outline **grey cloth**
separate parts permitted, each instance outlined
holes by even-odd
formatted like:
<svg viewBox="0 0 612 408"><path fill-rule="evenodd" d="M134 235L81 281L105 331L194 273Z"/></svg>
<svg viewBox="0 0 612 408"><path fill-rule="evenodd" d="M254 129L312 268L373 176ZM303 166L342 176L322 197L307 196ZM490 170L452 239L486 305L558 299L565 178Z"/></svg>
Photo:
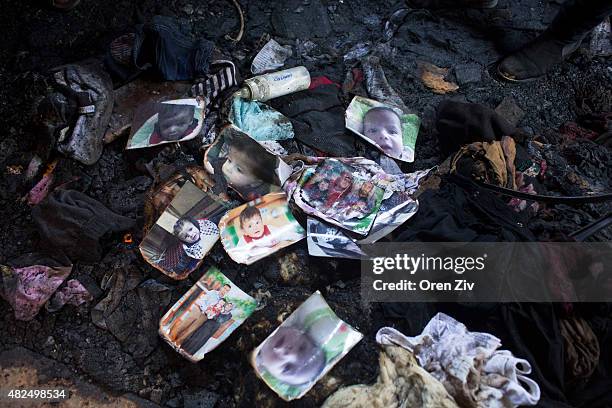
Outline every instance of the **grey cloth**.
<svg viewBox="0 0 612 408"><path fill-rule="evenodd" d="M32 215L42 239L50 246L63 251L72 261L95 262L102 258L102 249L98 241L107 232L117 232L132 228L134 224L134 220L117 214L111 211L98 201L80 192L72 190L56 190L44 201L32 209Z"/></svg>
<svg viewBox="0 0 612 408"><path fill-rule="evenodd" d="M354 136L345 131L345 122L344 117L345 109L340 98L341 92L336 85L321 85L315 88L276 98L270 101L270 105L292 121L296 140L318 151L335 156L351 157L357 155Z"/></svg>
<svg viewBox="0 0 612 408"><path fill-rule="evenodd" d="M58 100L65 107L61 108L56 104L56 109L75 110L71 113L72 119L65 124L69 126L67 131L58 131L57 138L57 150L69 157L87 165L91 165L98 161L103 151L103 137L110 119L113 108L114 98L112 83L110 77L103 69L100 63L95 60L89 60L59 67L53 69L53 79L55 87L63 94Z"/></svg>

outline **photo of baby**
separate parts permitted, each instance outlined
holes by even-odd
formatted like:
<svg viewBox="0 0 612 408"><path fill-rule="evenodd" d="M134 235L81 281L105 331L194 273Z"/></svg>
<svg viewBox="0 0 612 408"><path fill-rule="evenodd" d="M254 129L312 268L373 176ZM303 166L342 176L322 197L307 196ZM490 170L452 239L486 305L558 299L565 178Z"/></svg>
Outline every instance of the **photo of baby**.
<svg viewBox="0 0 612 408"><path fill-rule="evenodd" d="M251 354L251 362L258 376L274 391L282 398L287 401L299 398L306 394L314 385L323 376L362 339L363 335L337 317L318 290L302 304L269 336Z"/></svg>
<svg viewBox="0 0 612 408"><path fill-rule="evenodd" d="M415 146L421 120L416 115L403 112L397 108L386 105L371 99L355 96L346 111L346 127L367 141L373 144L387 156L407 162L413 162Z"/></svg>
<svg viewBox="0 0 612 408"><path fill-rule="evenodd" d="M305 237L305 231L295 219L288 206L286 195L281 192L268 194L258 199L228 211L219 222L222 243L229 256L237 263L250 264L298 241Z"/></svg>
<svg viewBox="0 0 612 408"><path fill-rule="evenodd" d="M204 101L200 99L183 99L156 103L148 103L141 106L135 111L132 123L132 130L126 148L131 149L147 147L167 143L190 140L198 134L202 127L204 116Z"/></svg>
<svg viewBox="0 0 612 408"><path fill-rule="evenodd" d="M319 164L311 175L306 174L306 180L301 180L302 184L293 195L298 205L310 214L319 216L339 226L362 234L368 231L374 219L383 199L385 191L382 187L378 186L370 174L336 159L326 159Z"/></svg>
<svg viewBox="0 0 612 408"><path fill-rule="evenodd" d="M219 231L217 224L227 207L220 199L199 189L192 182L186 182L156 222L150 229L140 245L140 250L145 260L153 266L174 279L184 279L201 264L202 260L219 238Z"/></svg>
<svg viewBox="0 0 612 408"><path fill-rule="evenodd" d="M246 200L253 200L271 192L279 192L281 186L291 174L292 170L290 166L283 162L280 158L269 152L255 140L231 124L224 128L214 144L206 151L204 161L206 169L217 178L219 186L225 185L230 187Z"/></svg>
<svg viewBox="0 0 612 408"><path fill-rule="evenodd" d="M227 338L256 308L257 302L241 290L216 268L212 267L195 284L160 320L159 332L163 339L185 357L194 362L202 360L205 354L211 351Z"/></svg>

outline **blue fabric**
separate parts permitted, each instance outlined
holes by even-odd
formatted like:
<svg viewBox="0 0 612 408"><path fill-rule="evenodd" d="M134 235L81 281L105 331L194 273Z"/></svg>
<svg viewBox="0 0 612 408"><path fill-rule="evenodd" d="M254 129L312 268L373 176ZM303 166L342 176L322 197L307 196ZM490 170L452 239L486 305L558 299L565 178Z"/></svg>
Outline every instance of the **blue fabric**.
<svg viewBox="0 0 612 408"><path fill-rule="evenodd" d="M257 141L276 141L290 139L294 137L294 133L293 126L289 119L269 106L257 101L251 101L237 97L233 101L230 116L230 121L241 130Z"/></svg>
<svg viewBox="0 0 612 408"><path fill-rule="evenodd" d="M136 26L135 31L136 37L134 42L133 57L133 66L127 67L116 62L108 55L105 61L107 66L115 75L124 80L129 80L143 71L152 67L156 69L164 80L191 80L202 77L208 73L210 60L214 44L203 38L193 39L191 35L191 25L188 21L164 16L154 16L151 22Z"/></svg>

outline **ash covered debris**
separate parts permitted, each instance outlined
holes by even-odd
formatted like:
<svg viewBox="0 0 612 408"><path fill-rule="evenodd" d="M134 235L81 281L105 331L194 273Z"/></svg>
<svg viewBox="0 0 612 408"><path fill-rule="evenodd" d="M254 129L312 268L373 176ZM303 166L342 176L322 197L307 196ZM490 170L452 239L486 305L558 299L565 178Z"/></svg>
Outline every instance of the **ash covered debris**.
<svg viewBox="0 0 612 408"><path fill-rule="evenodd" d="M422 369L411 351L377 343L376 332L389 325L411 337L420 334L438 311L446 313L473 330L492 334L517 357L528 359L541 392L540 406L587 407L612 403L599 389L610 389L611 304L576 304L573 308L550 304L364 304L360 294L360 267L354 245L364 240L559 240L607 216L612 210L610 201L563 204L502 196L467 185L462 176L541 196L608 195L612 189L612 69L609 51L609 1L597 0L577 14L566 11L585 3L530 0L472 1L487 8L446 7L446 1L291 0L287 2L159 0L102 2L55 1L63 10L41 3L8 1L0 21L3 37L0 49L0 123L4 133L0 145L1 254L0 370L18 366L24 374L39 370L29 386L51 385L40 372L65 379L84 402L93 392L124 406L280 406L300 392L269 381L272 370L254 372L250 353L274 337L272 332L318 289L337 317L364 336L342 359L325 358L331 369L293 406L321 406L329 396L350 394L353 384L368 384L395 397L403 392L377 377L385 372L437 382L429 389L453 406L474 406L461 392L440 388L441 373ZM212 267L260 305L211 348L200 363L191 363L159 337L159 321L173 305L196 311L183 295L204 284L204 291L218 291L205 275ZM377 134L346 126L345 113L355 96L374 101L400 130L416 123L417 133L401 136L400 147L413 151L413 160L405 160ZM303 65L309 79L257 102L232 99L234 91L250 97L263 90L243 79ZM191 352L229 321L223 314L250 309L235 299L231 308L203 308L207 329L188 328ZM187 183L223 201L223 211L201 200L172 201ZM22 255L36 251L66 254L65 263L21 262ZM163 258L143 257L138 245L151 233L160 245L148 252ZM191 225L202 235L215 230L209 248L194 245ZM252 178L239 178L227 160L249 164ZM536 64L526 71L515 57L537 53ZM184 272L179 280L162 267L171 258ZM592 241L611 241L609 226L589 236ZM145 103L155 104L139 124L132 118ZM396 221L388 230L375 223L381 213ZM59 232L43 226L55 217L65 221ZM527 84L502 81L544 75ZM125 150L129 138L149 147ZM420 185L421 172L440 166ZM262 62L264 45L277 54ZM62 269L54 281L46 281L54 269ZM240 247L260 251L253 258ZM10 373L3 387L19 379ZM455 175L439 177L447 166ZM255 144L245 149L241 136ZM327 406L342 406L332 396ZM287 200L272 200L283 191Z"/></svg>

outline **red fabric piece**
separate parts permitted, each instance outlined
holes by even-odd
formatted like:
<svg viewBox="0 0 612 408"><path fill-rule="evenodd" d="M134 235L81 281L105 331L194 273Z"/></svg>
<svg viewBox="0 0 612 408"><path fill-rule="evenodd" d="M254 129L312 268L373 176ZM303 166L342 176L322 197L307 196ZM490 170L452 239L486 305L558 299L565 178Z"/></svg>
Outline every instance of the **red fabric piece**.
<svg viewBox="0 0 612 408"><path fill-rule="evenodd" d="M309 88L307 89L311 90L323 85L334 85L339 88L341 88L341 87L338 83L331 81L328 77L324 76L317 76L319 77L315 77L311 78L311 82Z"/></svg>
<svg viewBox="0 0 612 408"><path fill-rule="evenodd" d="M562 134L571 140L580 139L587 139L592 140L598 137L598 133L588 129L584 128L573 122L568 122L563 125L559 129Z"/></svg>

